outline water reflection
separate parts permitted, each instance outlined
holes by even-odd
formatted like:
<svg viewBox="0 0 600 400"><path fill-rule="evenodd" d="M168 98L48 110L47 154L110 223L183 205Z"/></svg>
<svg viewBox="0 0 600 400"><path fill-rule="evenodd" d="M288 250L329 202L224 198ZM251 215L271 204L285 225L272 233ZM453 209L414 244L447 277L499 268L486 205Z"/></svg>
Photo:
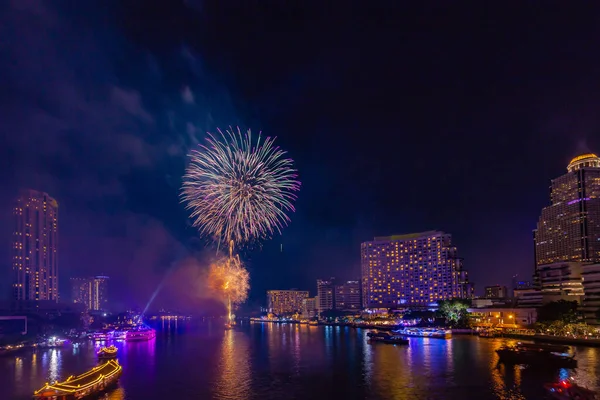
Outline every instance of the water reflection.
<svg viewBox="0 0 600 400"><path fill-rule="evenodd" d="M219 365L218 367L219 375L217 381L215 393L215 398L220 399L245 399L251 397L251 373L249 361L250 357L249 339L244 333L231 330L224 332L224 337L221 346Z"/></svg>
<svg viewBox="0 0 600 400"><path fill-rule="evenodd" d="M56 349L52 349L50 352L50 360L49 367L48 382L54 382L59 380L60 372L59 367L60 369L60 352Z"/></svg>
<svg viewBox="0 0 600 400"><path fill-rule="evenodd" d="M159 334L156 339L148 342L117 343L119 359L124 368L119 388L107 395L106 399L114 400L207 398L228 399L255 399L308 398L317 400L333 398L354 399L442 399L446 400L539 399L544 397L543 384L574 373L577 381L593 390L600 389L600 348L577 348L578 369L546 372L530 368L510 367L499 364L495 350L509 341L501 339L486 339L473 336L456 336L449 340L410 338L410 346L397 346L379 343L369 344L364 330L294 325L254 324L227 332L207 325L202 332ZM95 346L89 342L81 345L76 352L71 347L23 352L17 357L0 357L0 375L1 399L25 400L47 380L62 380L68 375L81 373L97 363Z"/></svg>

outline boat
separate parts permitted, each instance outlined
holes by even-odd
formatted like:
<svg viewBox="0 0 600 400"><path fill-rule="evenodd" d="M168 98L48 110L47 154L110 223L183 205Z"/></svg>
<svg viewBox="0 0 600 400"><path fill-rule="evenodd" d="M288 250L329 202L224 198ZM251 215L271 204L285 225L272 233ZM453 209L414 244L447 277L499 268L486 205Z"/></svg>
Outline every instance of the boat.
<svg viewBox="0 0 600 400"><path fill-rule="evenodd" d="M230 323L226 323L224 327L225 330L229 330L233 329L233 325Z"/></svg>
<svg viewBox="0 0 600 400"><path fill-rule="evenodd" d="M423 337L434 338L446 339L451 338L452 334L451 330L442 329L434 328L404 328L399 330L394 330L393 332L400 335L409 336Z"/></svg>
<svg viewBox="0 0 600 400"><path fill-rule="evenodd" d="M111 388L118 380L122 373L122 369L117 360L109 360L78 376L71 376L62 382L47 383L40 389L34 392L33 398L44 400L78 400L92 397L102 393Z"/></svg>
<svg viewBox="0 0 600 400"><path fill-rule="evenodd" d="M384 331L373 333L373 334L369 336L370 341L375 342L380 342L390 344L394 344L407 345L409 344L409 340L399 335L389 333Z"/></svg>
<svg viewBox="0 0 600 400"><path fill-rule="evenodd" d="M91 334L90 335L92 340L97 341L106 341L112 338L110 336L107 332L95 332Z"/></svg>
<svg viewBox="0 0 600 400"><path fill-rule="evenodd" d="M570 354L568 346L543 344L537 344L517 343L517 346L505 346L496 350L499 357L499 361L505 364L516 364L533 365L541 367L554 368L577 368L577 361L574 354Z"/></svg>
<svg viewBox="0 0 600 400"><path fill-rule="evenodd" d="M110 346L101 348L97 353L98 358L101 359L113 359L117 357L117 348L113 345Z"/></svg>
<svg viewBox="0 0 600 400"><path fill-rule="evenodd" d="M558 382L544 384L544 387L548 395L551 399L560 400L578 399L579 400L592 400L597 399L596 392L590 390L582 387L576 384L573 378L572 378Z"/></svg>
<svg viewBox="0 0 600 400"><path fill-rule="evenodd" d="M318 325L318 321L314 320L312 320L307 324L315 326Z"/></svg>
<svg viewBox="0 0 600 400"><path fill-rule="evenodd" d="M494 338L500 336L500 334L498 331L491 329L487 330L483 330L479 332L479 337L488 338Z"/></svg>
<svg viewBox="0 0 600 400"><path fill-rule="evenodd" d="M126 332L125 339L127 341L140 341L149 340L155 338L156 334L155 330L146 326L140 325L133 329Z"/></svg>
<svg viewBox="0 0 600 400"><path fill-rule="evenodd" d="M369 337L373 337L378 335L383 332L373 329L375 330L370 330L365 334Z"/></svg>

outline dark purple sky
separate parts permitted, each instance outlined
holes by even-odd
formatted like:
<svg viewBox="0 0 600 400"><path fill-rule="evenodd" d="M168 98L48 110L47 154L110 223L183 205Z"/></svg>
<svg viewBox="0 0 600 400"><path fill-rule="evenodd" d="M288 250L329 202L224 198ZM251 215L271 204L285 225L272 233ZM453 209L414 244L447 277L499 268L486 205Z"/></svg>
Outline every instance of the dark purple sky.
<svg viewBox="0 0 600 400"><path fill-rule="evenodd" d="M219 126L240 125L278 137L278 142L296 160L303 186L291 224L282 235L243 255L252 274L252 302L263 302L265 289L297 287L315 290L315 278L325 276L356 277L359 272L359 243L375 236L438 229L451 232L479 293L487 284L508 283L514 272L528 277L532 269L532 232L541 208L549 203L549 180L563 173L570 158L585 150L600 152L600 38L599 9L562 3L561 8L526 6L451 6L446 2L421 7L382 2L372 9L341 1L335 6L301 7L278 1L79 1L14 0L0 4L0 211L0 282L10 282L10 204L20 186L47 191L59 201L61 293L68 298L68 277L100 273L110 275L114 304L144 304L169 269L177 271L166 280L190 282L184 273L191 257L212 253L191 227L177 196L188 150ZM187 290L166 290L160 301L166 305L181 304L172 300Z"/></svg>

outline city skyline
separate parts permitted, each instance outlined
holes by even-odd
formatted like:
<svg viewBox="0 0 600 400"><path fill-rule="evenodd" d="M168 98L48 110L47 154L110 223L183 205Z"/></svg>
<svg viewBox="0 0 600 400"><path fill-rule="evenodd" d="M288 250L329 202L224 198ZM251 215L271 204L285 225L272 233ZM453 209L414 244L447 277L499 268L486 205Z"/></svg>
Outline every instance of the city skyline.
<svg viewBox="0 0 600 400"><path fill-rule="evenodd" d="M531 232L548 200L548 181L565 173L564 168L573 157L600 149L599 124L595 111L599 96L593 85L600 62L594 52L598 28L590 13L576 6L567 11L539 10L534 26L514 16L522 11L511 6L492 13L480 7L457 7L447 10L409 5L409 9L372 10L374 18L366 18L362 8L349 4L332 30L330 15L260 6L253 8L254 20L208 4L201 10L185 2L100 7L87 1L70 4L14 2L6 6L2 27L4 58L2 66L5 89L2 94L2 173L0 241L1 282L11 282L11 204L19 187L30 187L50 194L61 203L59 289L68 291L68 276L107 274L117 307L144 307L165 276L186 266L190 258L205 260L214 253L191 225L178 197L189 151L218 127L238 126L272 136L296 163L303 186L289 228L243 255L253 280L250 301L264 301L264 291L272 287L313 287L315 277L334 276L348 280L360 273L359 243L376 236L438 229L451 232L479 295L488 284L509 285L511 275L529 276L533 268ZM490 26L511 26L512 37L496 29L478 30L477 39L490 46L472 46L476 36L466 33L460 22L484 21ZM564 12L579 23L576 30L563 22ZM387 57L390 40L402 57ZM272 35L272 26L285 26L280 35ZM211 306L199 299L195 308L201 310ZM1 297L9 296L10 287L2 287ZM82 35L82 25L94 33ZM169 21L182 21L173 30ZM236 28L223 34L224 25Z"/></svg>

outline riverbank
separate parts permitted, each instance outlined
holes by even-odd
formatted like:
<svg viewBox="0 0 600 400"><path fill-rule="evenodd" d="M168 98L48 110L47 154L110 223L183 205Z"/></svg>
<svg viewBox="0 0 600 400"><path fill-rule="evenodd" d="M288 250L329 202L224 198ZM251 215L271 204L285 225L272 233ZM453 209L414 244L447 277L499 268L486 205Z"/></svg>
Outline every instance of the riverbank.
<svg viewBox="0 0 600 400"><path fill-rule="evenodd" d="M600 339L592 339L574 338L554 336L537 334L533 335L505 334L503 334L502 337L518 339L527 340L532 340L538 342L552 343L568 345L579 346L600 347Z"/></svg>
<svg viewBox="0 0 600 400"><path fill-rule="evenodd" d="M527 335L503 333L500 337L551 343L578 346L600 347L600 339L590 339L562 337L538 334L532 335ZM390 331L403 328L399 325L378 325L366 324L344 323L335 323L319 322L318 325L325 326L335 326L368 329L374 329ZM473 335L477 333L471 329L452 329L452 335ZM287 323L294 324L304 324L298 321L274 321L254 319L253 322L283 324Z"/></svg>

